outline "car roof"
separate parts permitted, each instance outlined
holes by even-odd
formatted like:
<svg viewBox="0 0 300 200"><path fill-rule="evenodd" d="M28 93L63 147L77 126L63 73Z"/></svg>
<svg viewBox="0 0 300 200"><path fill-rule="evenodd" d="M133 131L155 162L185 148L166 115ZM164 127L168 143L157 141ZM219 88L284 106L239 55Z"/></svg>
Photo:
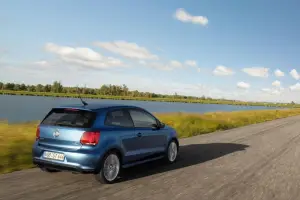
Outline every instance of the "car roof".
<svg viewBox="0 0 300 200"><path fill-rule="evenodd" d="M96 111L103 109L112 108L139 108L139 107L131 105L118 104L112 103L89 103L89 104L85 106L82 104L78 104L64 105L54 108L72 108L85 110Z"/></svg>

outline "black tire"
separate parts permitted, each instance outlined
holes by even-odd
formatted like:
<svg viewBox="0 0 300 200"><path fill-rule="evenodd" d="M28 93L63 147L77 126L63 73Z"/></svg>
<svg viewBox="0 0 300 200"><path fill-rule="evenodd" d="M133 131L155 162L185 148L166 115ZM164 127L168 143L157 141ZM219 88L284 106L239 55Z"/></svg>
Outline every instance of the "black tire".
<svg viewBox="0 0 300 200"><path fill-rule="evenodd" d="M167 164L171 164L176 162L178 157L179 150L179 146L178 142L174 139L172 139L169 143L166 150L165 155L165 159L164 159ZM170 160L169 155L169 149L171 144L175 144L176 146L177 151L176 152L176 156L174 160Z"/></svg>
<svg viewBox="0 0 300 200"><path fill-rule="evenodd" d="M112 184L116 182L119 177L119 176L121 172L121 159L119 155L116 151L111 151L106 154L100 164L99 170L95 173L95 179L99 182L103 184ZM104 165L106 160L109 156L113 156L118 159L119 165L119 170L118 168L117 173L113 179L114 180L110 180L106 178L105 173Z"/></svg>

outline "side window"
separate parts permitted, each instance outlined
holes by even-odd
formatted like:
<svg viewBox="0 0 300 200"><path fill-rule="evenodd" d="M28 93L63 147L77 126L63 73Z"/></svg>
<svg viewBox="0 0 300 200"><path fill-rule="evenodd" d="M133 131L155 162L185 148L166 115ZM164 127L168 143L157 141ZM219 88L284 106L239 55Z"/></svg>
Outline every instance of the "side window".
<svg viewBox="0 0 300 200"><path fill-rule="evenodd" d="M107 114L105 121L105 125L112 126L129 127L133 127L133 123L130 117L129 113L123 110L116 110L112 111L109 111Z"/></svg>
<svg viewBox="0 0 300 200"><path fill-rule="evenodd" d="M129 110L131 117L133 121L135 127L152 127L153 124L157 124L157 122L155 118L149 114L145 112L139 110L131 109L133 110Z"/></svg>

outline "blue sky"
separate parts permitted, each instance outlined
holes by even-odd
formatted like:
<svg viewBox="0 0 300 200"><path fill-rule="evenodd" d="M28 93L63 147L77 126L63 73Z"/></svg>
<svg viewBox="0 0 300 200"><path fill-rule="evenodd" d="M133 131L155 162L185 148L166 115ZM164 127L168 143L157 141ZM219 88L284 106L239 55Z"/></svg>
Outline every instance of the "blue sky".
<svg viewBox="0 0 300 200"><path fill-rule="evenodd" d="M178 93L199 96L201 95L253 101L298 101L300 89L298 69L300 62L297 55L300 51L300 24L299 1L259 0L244 1L232 0L225 1L217 0L198 1L194 0L178 1L139 0L133 1L68 0L36 1L20 1L13 0L0 2L0 81L9 81L31 83L50 83L55 80L59 80L65 85L85 85L98 88L101 84L127 84L129 88L160 93ZM281 76L275 76L274 71L278 69L283 73L276 74Z"/></svg>

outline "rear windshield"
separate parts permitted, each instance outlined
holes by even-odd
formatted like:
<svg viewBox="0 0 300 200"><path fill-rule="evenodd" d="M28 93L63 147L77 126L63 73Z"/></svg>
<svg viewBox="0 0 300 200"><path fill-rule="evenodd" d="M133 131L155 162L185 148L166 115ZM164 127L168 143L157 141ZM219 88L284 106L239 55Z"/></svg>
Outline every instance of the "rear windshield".
<svg viewBox="0 0 300 200"><path fill-rule="evenodd" d="M70 109L52 109L42 122L41 124L46 125L62 126L67 127L72 127L89 128L91 127L96 117L96 113L94 112L82 110Z"/></svg>

